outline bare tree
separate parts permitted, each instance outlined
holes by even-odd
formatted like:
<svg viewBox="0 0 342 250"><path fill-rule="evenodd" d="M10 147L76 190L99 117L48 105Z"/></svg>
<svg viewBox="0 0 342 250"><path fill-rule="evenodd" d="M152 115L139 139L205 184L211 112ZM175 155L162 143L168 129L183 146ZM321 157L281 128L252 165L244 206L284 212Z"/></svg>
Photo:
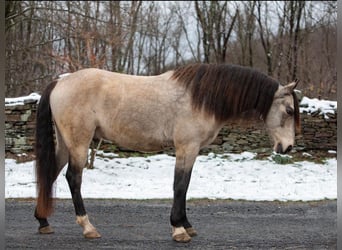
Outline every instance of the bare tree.
<svg viewBox="0 0 342 250"><path fill-rule="evenodd" d="M299 37L301 28L300 24L301 24L302 13L305 5L305 1L290 1L286 2L288 15L286 16L288 24L288 28L289 42L290 46L288 46L287 53L287 62L288 70L290 73L287 78L287 81L290 81L296 78L297 74L298 49L299 45Z"/></svg>
<svg viewBox="0 0 342 250"><path fill-rule="evenodd" d="M134 43L133 43L137 28L137 21L138 15L142 2L143 1L131 1L131 5L129 14L128 27L129 27L128 38L127 44L124 50L123 61L119 69L121 72L125 67L126 69L126 73L130 73L133 74L134 72L133 66L134 62L133 55L134 57L133 51L134 51L133 47Z"/></svg>
<svg viewBox="0 0 342 250"><path fill-rule="evenodd" d="M254 57L253 53L254 43L253 44L254 38L256 25L255 24L255 16L254 12L255 12L256 1L249 1L247 2L242 2L242 6L243 10L238 12L237 21L237 26L236 31L241 51L241 55L238 60L239 64L243 65L247 65L253 68L253 57Z"/></svg>
<svg viewBox="0 0 342 250"><path fill-rule="evenodd" d="M202 40L204 55L204 62L212 62L221 63L226 61L226 55L228 46L228 42L232 32L236 19L238 15L238 10L237 8L232 16L228 7L228 1L209 1L211 2L203 1L195 1L195 8L198 20L201 26L202 36Z"/></svg>
<svg viewBox="0 0 342 250"><path fill-rule="evenodd" d="M163 2L150 2L145 10L146 12L143 21L146 25L146 31L145 35L146 37L144 49L143 62L146 66L142 70L145 74L150 75L154 75L159 74L163 72L167 69L167 60L169 60L169 55L171 51L175 49L173 40L175 39L170 36L174 33L173 23L174 19L172 8L160 8L159 4L166 4ZM177 31L177 25L176 28Z"/></svg>
<svg viewBox="0 0 342 250"><path fill-rule="evenodd" d="M328 97L336 98L336 38L337 20L336 1L275 1L271 2L254 0L249 2L229 1L161 2L125 1L6 1L5 9L6 67L5 71L6 81L5 89L7 97L23 95L35 91L41 91L47 83L62 73L71 72L87 67L95 67L124 73L149 75L161 73L178 65L193 62L223 63L227 62L254 67L274 76L283 82L299 78L305 95Z"/></svg>
<svg viewBox="0 0 342 250"><path fill-rule="evenodd" d="M45 81L50 81L52 76L49 69L50 69L51 64L45 62L45 55L39 52L49 49L51 50L51 43L47 41L52 38L49 36L48 21L44 15L43 15L38 18L36 11L37 8L50 8L51 3L41 3L33 1L6 3L6 69L5 73L6 79L6 96L16 96L33 91L40 87L40 82Z"/></svg>
<svg viewBox="0 0 342 250"><path fill-rule="evenodd" d="M193 14L192 10L192 6L193 2L175 2L175 13L179 21L180 28L182 29L182 32L179 32L180 36L184 33L184 36L188 51L191 55L192 61L201 62L201 39L195 39L200 37L200 23L196 21L196 29L194 29L193 23L189 24L189 20L195 21L197 17ZM182 61L185 62L188 58L182 58Z"/></svg>
<svg viewBox="0 0 342 250"><path fill-rule="evenodd" d="M265 1L257 1L257 11L256 18L258 23L259 33L260 40L263 48L266 60L267 70L267 74L272 76L273 74L273 53L272 48L273 50L272 38L273 34L270 25L270 20L269 22L270 17L269 15L265 15L265 13L270 13L269 6L269 2Z"/></svg>

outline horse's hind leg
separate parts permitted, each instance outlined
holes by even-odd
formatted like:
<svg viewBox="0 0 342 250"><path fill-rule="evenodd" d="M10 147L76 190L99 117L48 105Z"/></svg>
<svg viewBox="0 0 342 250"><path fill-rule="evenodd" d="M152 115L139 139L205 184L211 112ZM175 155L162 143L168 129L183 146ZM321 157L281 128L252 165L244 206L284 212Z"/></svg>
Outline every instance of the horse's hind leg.
<svg viewBox="0 0 342 250"><path fill-rule="evenodd" d="M57 127L55 127L56 129L56 143L57 141L56 150L56 157L57 173L54 179L56 179L61 171L68 161L69 155L67 148L61 135L59 132ZM39 221L40 226L39 227L39 233L44 234L50 234L54 232L50 225L49 224L46 218L39 217L37 213L37 209L35 209L35 213L34 214L35 218Z"/></svg>
<svg viewBox="0 0 342 250"><path fill-rule="evenodd" d="M69 186L71 193L76 215L76 221L83 229L83 235L87 238L97 238L101 237L101 236L90 222L84 206L83 200L81 194L81 187L83 167L84 167L87 159L87 155L88 147L79 147L74 149L70 154L69 163L67 171L66 176Z"/></svg>

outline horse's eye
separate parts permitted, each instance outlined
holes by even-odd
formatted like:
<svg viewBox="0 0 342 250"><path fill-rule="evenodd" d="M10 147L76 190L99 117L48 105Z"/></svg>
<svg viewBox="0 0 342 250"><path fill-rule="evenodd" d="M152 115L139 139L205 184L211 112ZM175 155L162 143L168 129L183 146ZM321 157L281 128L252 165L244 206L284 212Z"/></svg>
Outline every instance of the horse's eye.
<svg viewBox="0 0 342 250"><path fill-rule="evenodd" d="M294 112L294 110L290 107L286 107L286 111L288 115L293 116Z"/></svg>

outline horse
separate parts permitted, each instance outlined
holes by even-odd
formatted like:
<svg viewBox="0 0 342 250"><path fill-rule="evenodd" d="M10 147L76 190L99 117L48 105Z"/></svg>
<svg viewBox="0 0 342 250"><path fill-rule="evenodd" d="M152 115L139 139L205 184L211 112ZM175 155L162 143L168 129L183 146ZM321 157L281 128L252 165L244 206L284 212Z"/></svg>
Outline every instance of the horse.
<svg viewBox="0 0 342 250"><path fill-rule="evenodd" d="M88 148L93 138L110 140L123 147L137 151L147 152L160 151L165 148L174 147L176 159L174 171L173 200L170 217L172 239L177 242L189 242L197 233L186 216L186 196L193 166L200 149L210 144L216 137L222 127L231 121L238 119L249 122L256 118L263 121L273 143L273 150L282 154L290 152L294 144L296 134L300 129L299 109L298 100L294 91L297 85L297 80L283 86L276 80L261 72L251 68L237 65L221 64L205 64L197 63L182 66L158 75L150 76L141 76L124 74L93 68L82 69L50 83L43 92L37 108L35 138L37 201L34 216L39 222L39 233L46 234L54 232L47 219L53 212L54 199L52 194L53 184L62 169L67 165L66 178L69 186L76 215L76 222L82 227L84 238L97 238L101 237L96 228L92 225L86 212L81 194L82 170L87 162Z"/></svg>

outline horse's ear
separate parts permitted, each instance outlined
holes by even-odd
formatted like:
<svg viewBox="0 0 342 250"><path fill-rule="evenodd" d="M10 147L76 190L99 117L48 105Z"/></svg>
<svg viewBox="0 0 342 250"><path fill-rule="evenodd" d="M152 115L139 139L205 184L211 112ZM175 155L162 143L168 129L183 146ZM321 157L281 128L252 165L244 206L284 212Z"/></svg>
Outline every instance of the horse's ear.
<svg viewBox="0 0 342 250"><path fill-rule="evenodd" d="M283 95L291 95L296 87L297 87L297 85L299 81L297 80L294 81L284 86L281 86L279 90L275 93L275 98L281 98L285 96Z"/></svg>
<svg viewBox="0 0 342 250"><path fill-rule="evenodd" d="M295 79L294 81L290 83L283 87L285 88L288 93L292 93L297 86L299 82L299 80Z"/></svg>

